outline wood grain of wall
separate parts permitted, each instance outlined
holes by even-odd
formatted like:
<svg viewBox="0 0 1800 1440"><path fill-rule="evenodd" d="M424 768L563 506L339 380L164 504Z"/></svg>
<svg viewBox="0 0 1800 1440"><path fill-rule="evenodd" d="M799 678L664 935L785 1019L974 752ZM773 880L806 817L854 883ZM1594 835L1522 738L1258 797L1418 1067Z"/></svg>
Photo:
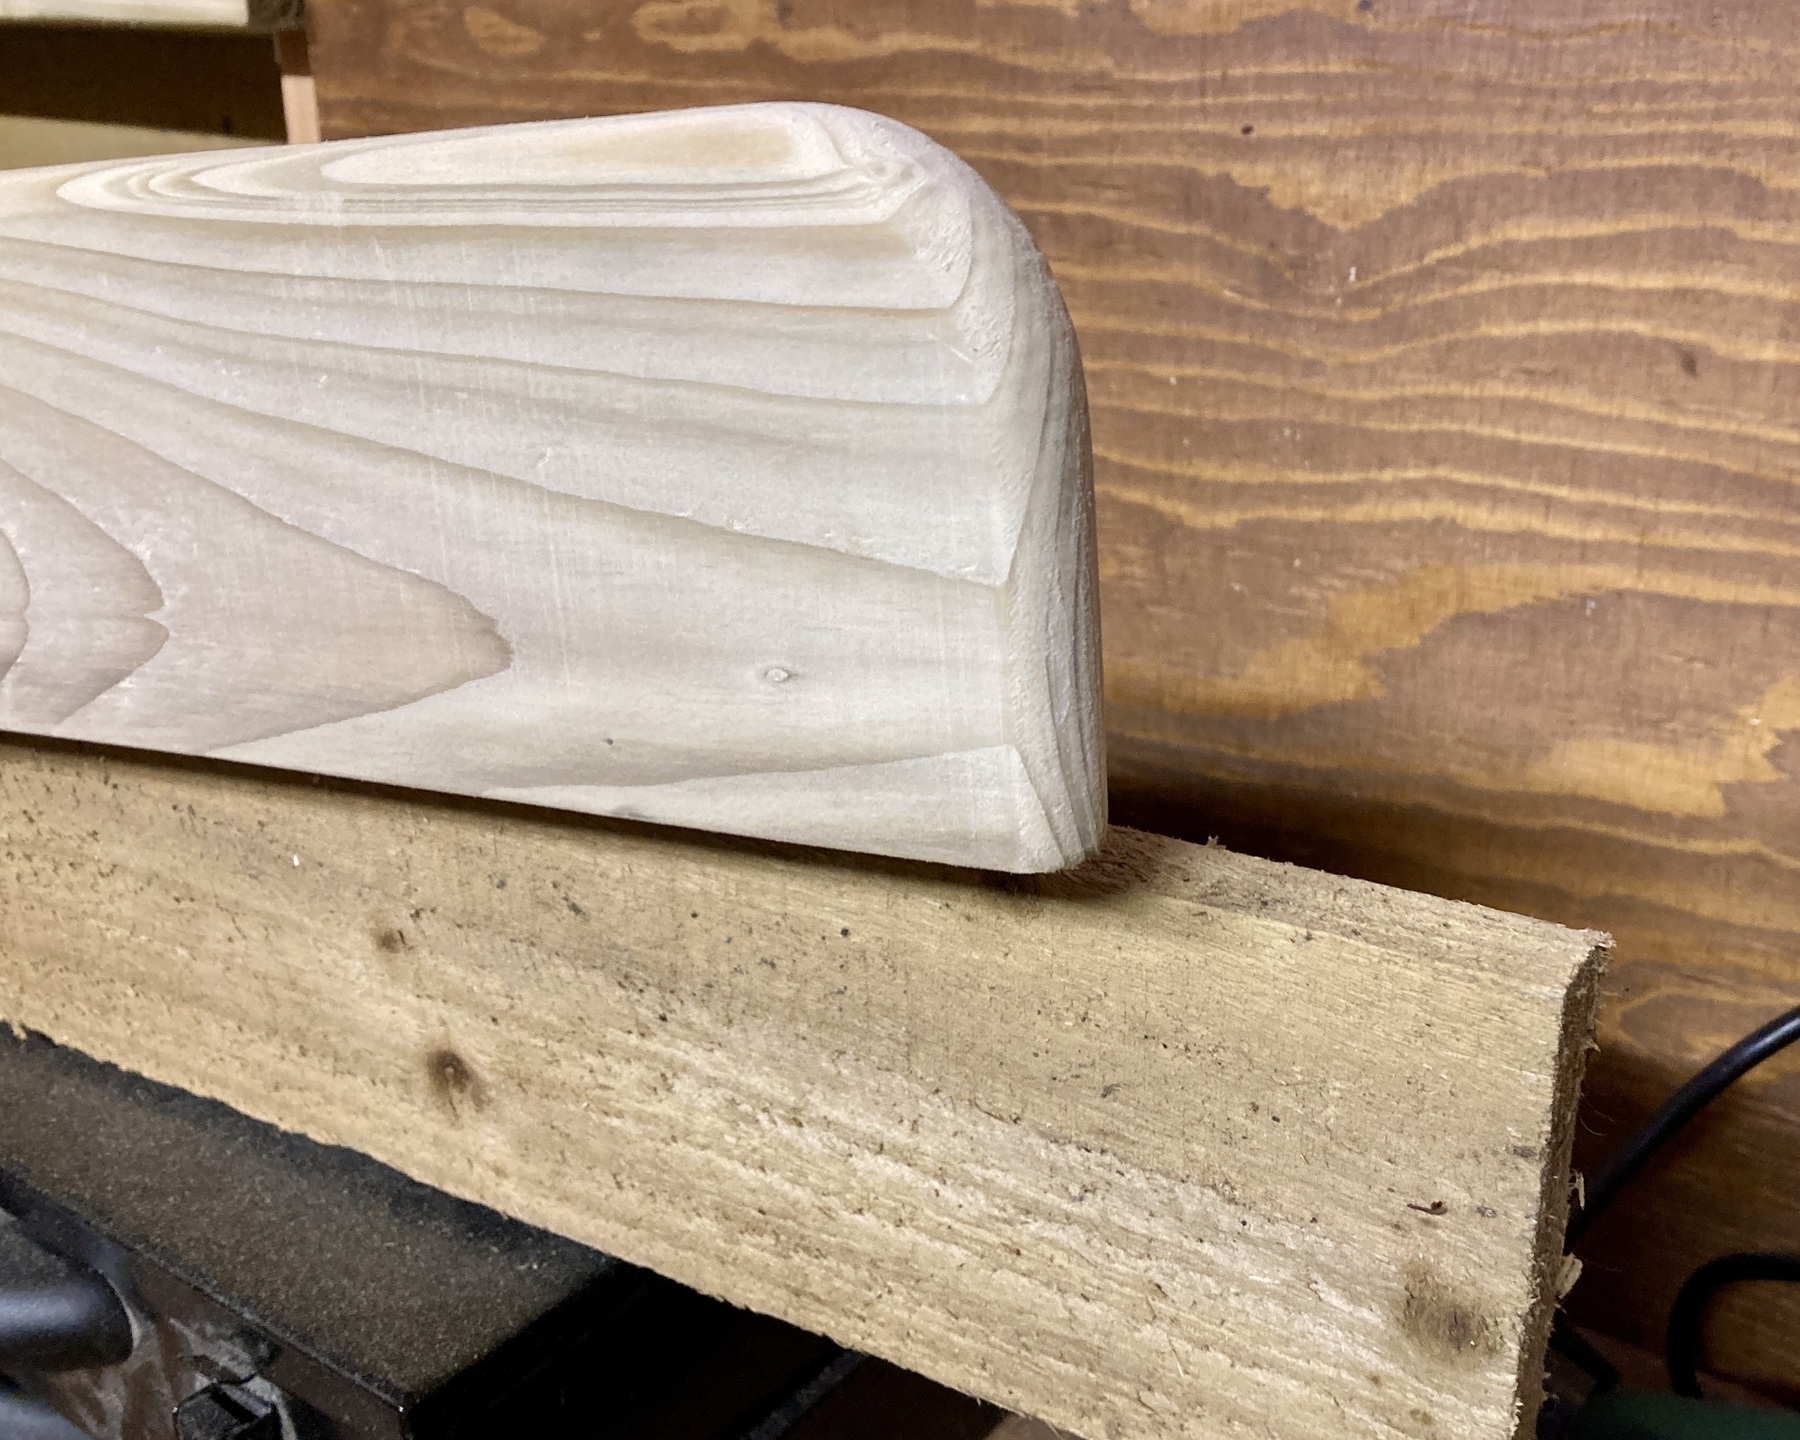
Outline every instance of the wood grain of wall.
<svg viewBox="0 0 1800 1440"><path fill-rule="evenodd" d="M312 0L314 68L326 136L772 98L839 100L898 116L959 151L1020 211L1050 258L1081 333L1094 412L1115 810L1124 818L1373 878L1611 930L1618 938L1581 1152L1590 1165L1709 1052L1800 995L1800 97L1800 16L1781 0L1309 0L638 0ZM1594 1234L1574 1306L1589 1322L1650 1345L1684 1270L1726 1247L1800 1243L1800 1055L1749 1079ZM1721 1307L1712 1368L1800 1393L1800 1303L1751 1286Z"/></svg>

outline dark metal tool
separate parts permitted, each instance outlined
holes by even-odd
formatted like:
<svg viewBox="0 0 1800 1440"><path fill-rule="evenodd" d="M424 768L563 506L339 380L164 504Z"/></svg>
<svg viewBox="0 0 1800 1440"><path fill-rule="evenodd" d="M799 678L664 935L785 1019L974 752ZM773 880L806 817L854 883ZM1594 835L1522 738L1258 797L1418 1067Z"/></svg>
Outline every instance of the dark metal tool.
<svg viewBox="0 0 1800 1440"><path fill-rule="evenodd" d="M725 1306L600 1253L417 1184L363 1156L282 1133L226 1108L33 1039L0 1034L0 1291L18 1300L11 1317L0 1301L0 1414L7 1440L442 1440L503 1435L631 1440L731 1440L754 1431L827 1372L849 1374L840 1346L778 1322Z"/></svg>

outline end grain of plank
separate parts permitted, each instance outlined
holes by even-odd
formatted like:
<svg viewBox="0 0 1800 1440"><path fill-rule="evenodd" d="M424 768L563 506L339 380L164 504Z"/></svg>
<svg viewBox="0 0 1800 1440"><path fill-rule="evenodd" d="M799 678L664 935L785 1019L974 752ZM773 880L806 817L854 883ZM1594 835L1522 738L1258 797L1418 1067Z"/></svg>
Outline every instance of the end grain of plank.
<svg viewBox="0 0 1800 1440"><path fill-rule="evenodd" d="M0 1017L321 1140L355 1146L411 1174L1088 1437L1279 1435L1505 1439L1530 1431L1564 1216L1573 1110L1592 1019L1602 937L1124 830L1076 872L1027 880L743 842L31 741L0 743Z"/></svg>

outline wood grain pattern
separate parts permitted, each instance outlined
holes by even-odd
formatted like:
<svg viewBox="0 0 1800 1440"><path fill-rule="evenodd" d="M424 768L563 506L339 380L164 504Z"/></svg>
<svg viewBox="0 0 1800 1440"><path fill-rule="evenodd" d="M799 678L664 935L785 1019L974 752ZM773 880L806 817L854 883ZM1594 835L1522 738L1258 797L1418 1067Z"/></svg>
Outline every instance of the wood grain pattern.
<svg viewBox="0 0 1800 1440"><path fill-rule="evenodd" d="M1598 936L1122 830L1081 870L1028 880L786 849L510 807L389 795L213 764L111 756L52 742L0 742L0 1017L327 1142L353 1145L416 1176L1085 1436L1513 1437L1532 1433L1566 1202L1568 1149L1599 971Z"/></svg>
<svg viewBox="0 0 1800 1440"><path fill-rule="evenodd" d="M775 105L14 173L0 187L0 727L1006 870L1056 870L1093 852L1105 821L1091 491L1080 374L1065 311L1022 227L965 167L913 131L857 111Z"/></svg>
<svg viewBox="0 0 1800 1440"><path fill-rule="evenodd" d="M644 0L593 9L552 0L313 0L314 60L327 134L772 97L850 100L915 124L968 159L1026 219L1064 290L1082 343L1093 406L1114 805L1133 822L1612 931L1617 937L1583 1152L1591 1161L1715 1047L1800 995L1800 428L1800 110L1792 84L1800 17L1779 0L1701 6L1657 0L1046 0L1042 3ZM1697 1130L1691 1157L1644 1184L1594 1236L1576 1308L1651 1348L1684 1270L1744 1238L1800 1248L1800 1056L1772 1065ZM1800 1313L1766 1289L1732 1310L1790 1317L1786 1326L1721 1322L1713 1365L1800 1387Z"/></svg>

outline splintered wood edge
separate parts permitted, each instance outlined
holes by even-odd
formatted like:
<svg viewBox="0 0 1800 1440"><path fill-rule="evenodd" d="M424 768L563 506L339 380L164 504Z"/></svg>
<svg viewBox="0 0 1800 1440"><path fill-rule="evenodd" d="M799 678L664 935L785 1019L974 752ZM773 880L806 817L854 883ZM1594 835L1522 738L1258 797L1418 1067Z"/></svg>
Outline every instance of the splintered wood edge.
<svg viewBox="0 0 1800 1440"><path fill-rule="evenodd" d="M1597 933L1584 963L1577 968L1566 991L1562 1014L1551 1131L1559 1139L1544 1155L1543 1194L1535 1252L1537 1268L1537 1302L1527 1318L1524 1343L1519 1354L1518 1390L1521 1398L1515 1440L1528 1440L1536 1434L1536 1405L1531 1397L1541 1397L1548 1345L1555 1314L1564 1290L1564 1238L1569 1218L1572 1186L1572 1155L1582 1083L1589 1055L1596 1049L1594 1040L1600 989L1612 940Z"/></svg>
<svg viewBox="0 0 1800 1440"><path fill-rule="evenodd" d="M0 1018L314 1138L363 1150L411 1175L1091 1438L1272 1433L1506 1440L1530 1433L1556 1290L1576 1095L1591 1029L1604 937L1124 830L1078 871L1024 880L305 779L9 737L0 743Z"/></svg>

